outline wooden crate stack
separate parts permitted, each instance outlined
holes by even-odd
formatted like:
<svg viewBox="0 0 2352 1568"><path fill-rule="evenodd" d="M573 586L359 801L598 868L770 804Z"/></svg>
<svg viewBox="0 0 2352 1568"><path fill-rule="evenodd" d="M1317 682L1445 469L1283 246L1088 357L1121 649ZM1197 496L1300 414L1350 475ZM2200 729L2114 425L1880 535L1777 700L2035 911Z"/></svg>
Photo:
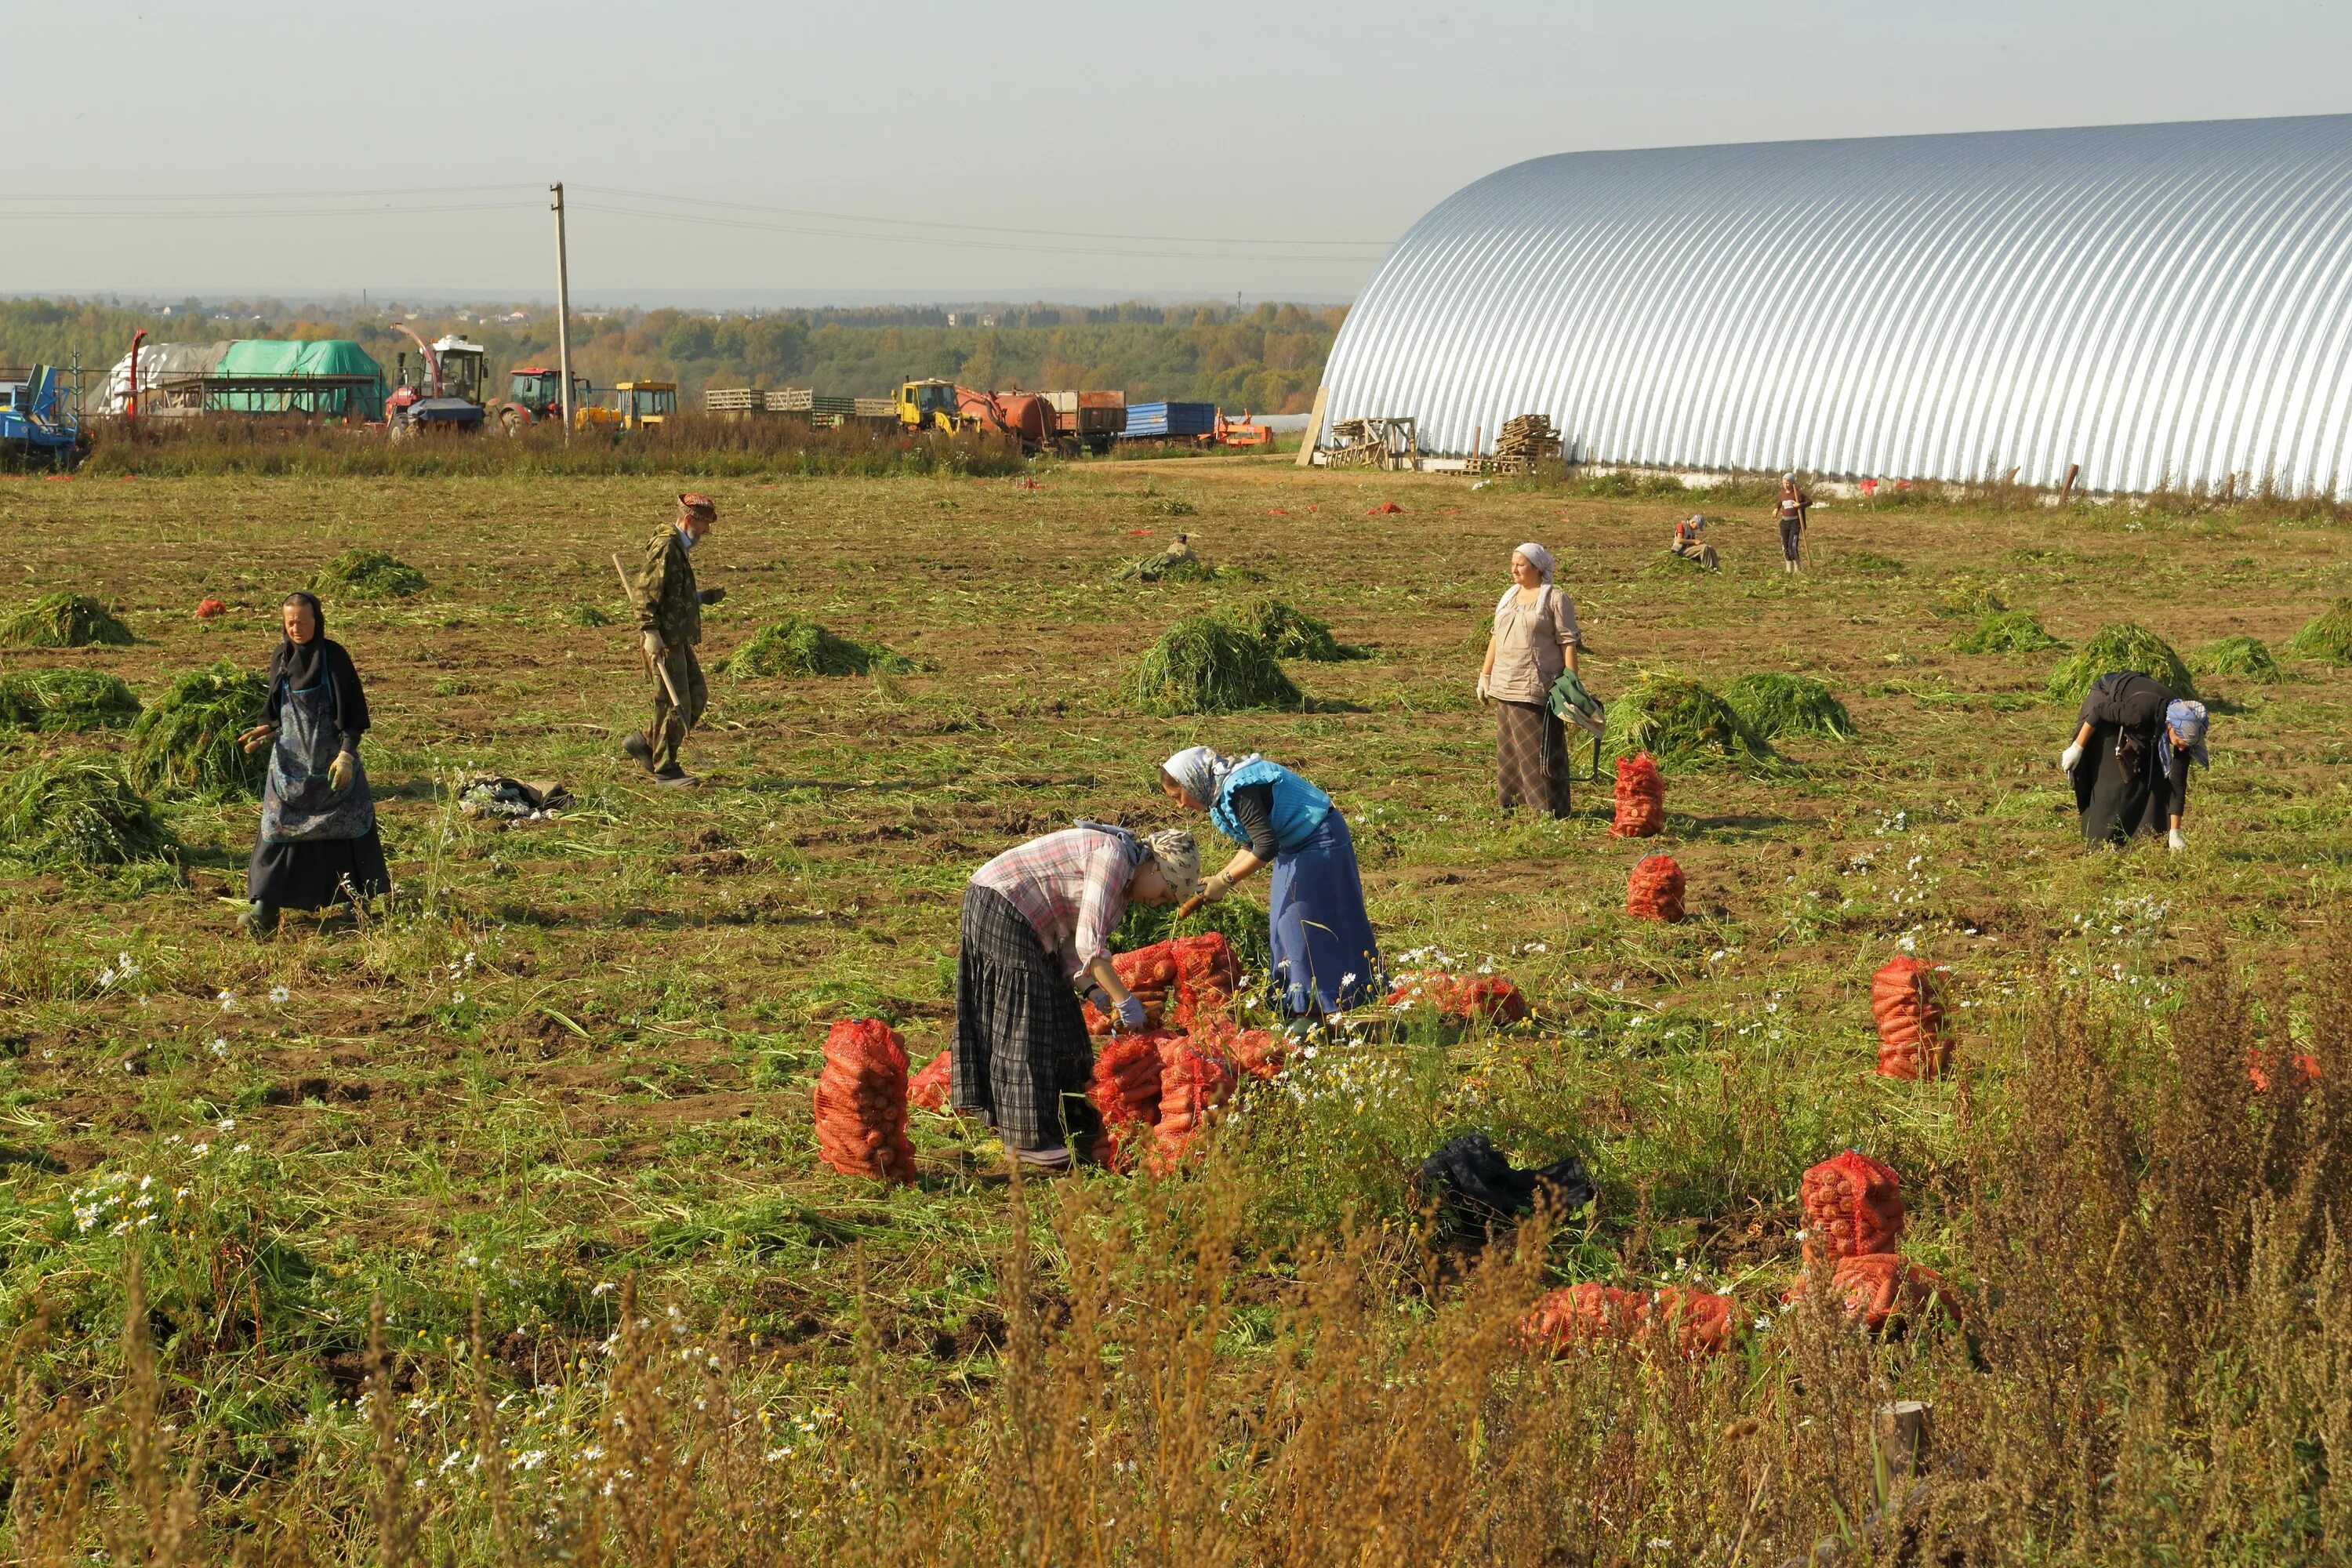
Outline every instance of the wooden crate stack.
<svg viewBox="0 0 2352 1568"><path fill-rule="evenodd" d="M1492 456L1482 467L1487 471L1508 475L1522 475L1531 472L1538 462L1561 457L1565 445L1547 416L1530 413L1511 419L1503 426Z"/></svg>
<svg viewBox="0 0 2352 1568"><path fill-rule="evenodd" d="M763 406L762 395L759 390L750 387L719 388L706 388L703 397L706 411L715 413L748 413L760 411Z"/></svg>

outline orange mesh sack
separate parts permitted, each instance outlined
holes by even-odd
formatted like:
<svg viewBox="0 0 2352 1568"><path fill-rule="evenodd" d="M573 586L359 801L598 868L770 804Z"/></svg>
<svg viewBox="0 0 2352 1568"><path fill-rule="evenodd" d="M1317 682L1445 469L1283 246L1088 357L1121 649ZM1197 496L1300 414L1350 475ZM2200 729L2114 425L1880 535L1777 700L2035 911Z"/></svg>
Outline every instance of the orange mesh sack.
<svg viewBox="0 0 2352 1568"><path fill-rule="evenodd" d="M951 1087L951 1049L943 1049L908 1083L907 1100L909 1107L935 1111L944 1110L948 1106Z"/></svg>
<svg viewBox="0 0 2352 1568"><path fill-rule="evenodd" d="M1237 1074L1269 1080L1276 1076L1287 1060L1287 1045L1281 1036L1270 1030L1241 1027L1227 1017L1212 1016L1202 1019L1190 1033L1195 1045L1221 1058Z"/></svg>
<svg viewBox="0 0 2352 1568"><path fill-rule="evenodd" d="M1190 1030L1202 1019L1229 1010L1241 986L1241 967L1224 934L1213 931L1195 937L1178 939L1170 943L1174 965L1175 1004L1171 1015L1176 1027Z"/></svg>
<svg viewBox="0 0 2352 1568"><path fill-rule="evenodd" d="M1631 758L1619 758L1614 793L1614 815L1610 832L1615 837L1627 837L1657 836L1663 829L1664 787L1654 761L1645 752Z"/></svg>
<svg viewBox="0 0 2352 1568"><path fill-rule="evenodd" d="M1578 1344L1602 1341L1640 1342L1663 1326L1672 1334L1677 1349L1689 1357L1708 1357L1729 1349L1737 1302L1732 1297L1672 1286L1654 1291L1632 1290L1589 1282L1549 1293L1521 1320L1517 1328L1523 1343L1558 1354Z"/></svg>
<svg viewBox="0 0 2352 1568"><path fill-rule="evenodd" d="M1842 1300L1846 1313L1874 1333L1896 1320L1916 1321L1937 1310L1957 1318L1957 1309L1948 1287L1935 1272L1891 1252L1843 1258L1835 1265L1832 1286Z"/></svg>
<svg viewBox="0 0 2352 1568"><path fill-rule="evenodd" d="M1910 956L1897 956L1874 974L1870 998L1880 1037L1878 1073L1905 1080L1937 1077L1948 1068L1952 1049L1941 984L1937 973Z"/></svg>
<svg viewBox="0 0 2352 1568"><path fill-rule="evenodd" d="M1436 971L1412 972L1399 976L1387 998L1387 1005L1399 1010L1425 1005L1447 1016L1466 1020L1505 1024L1524 1020L1530 1013L1522 991L1505 976L1469 976Z"/></svg>
<svg viewBox="0 0 2352 1568"><path fill-rule="evenodd" d="M1150 1149L1160 1110L1163 1042L1182 1038L1161 1031L1114 1035L1097 1055L1088 1096L1101 1118L1104 1131L1094 1150L1098 1162L1118 1170L1132 1170L1139 1154Z"/></svg>
<svg viewBox="0 0 2352 1568"><path fill-rule="evenodd" d="M2287 1090L2298 1097L2316 1085L2323 1076L2321 1064L2311 1054L2299 1052L2287 1058L2291 1069L2286 1079ZM2273 1079L2269 1059L2260 1047L2248 1048L2247 1068L2249 1080L2257 1092L2270 1092Z"/></svg>
<svg viewBox="0 0 2352 1568"><path fill-rule="evenodd" d="M824 1066L817 1080L813 1098L820 1158L837 1173L913 1184L914 1154L907 1137L908 1064L902 1042L888 1026L872 1018L836 1021L828 1033L824 1047Z"/></svg>
<svg viewBox="0 0 2352 1568"><path fill-rule="evenodd" d="M1166 942L1113 955L1113 966L1123 985L1145 1005L1148 1028L1160 1027L1167 1012L1169 996L1179 980L1175 942ZM1103 1036L1112 1033L1113 1016L1100 1011L1089 1001L1081 1004L1089 1035Z"/></svg>
<svg viewBox="0 0 2352 1568"><path fill-rule="evenodd" d="M1895 1171L1850 1149L1808 1170L1801 1180L1801 1194L1807 1223L1801 1248L1808 1262L1832 1261L1866 1255L1894 1252L1905 1229L1905 1207Z"/></svg>
<svg viewBox="0 0 2352 1568"><path fill-rule="evenodd" d="M1161 1068L1160 1110L1151 1162L1154 1171L1162 1174L1183 1163L1196 1153L1201 1137L1215 1110L1230 1099L1234 1082L1232 1073L1216 1057L1183 1037L1167 1037L1160 1044Z"/></svg>
<svg viewBox="0 0 2352 1568"><path fill-rule="evenodd" d="M1677 923L1685 918L1685 874L1671 856L1654 854L1638 862L1629 874L1626 908L1629 916Z"/></svg>

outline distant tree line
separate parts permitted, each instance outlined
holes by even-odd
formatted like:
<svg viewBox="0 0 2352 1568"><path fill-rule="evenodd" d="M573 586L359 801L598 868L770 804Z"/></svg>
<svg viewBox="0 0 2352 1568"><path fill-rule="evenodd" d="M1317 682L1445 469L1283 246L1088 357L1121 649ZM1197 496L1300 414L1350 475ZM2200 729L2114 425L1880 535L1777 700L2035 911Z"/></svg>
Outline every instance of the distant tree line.
<svg viewBox="0 0 2352 1568"><path fill-rule="evenodd" d="M1106 308L1022 306L955 312L915 308L833 309L716 315L671 309L574 313L573 371L603 387L623 379L675 379L691 400L707 385L809 386L841 395L884 395L903 380L936 376L982 387L1124 389L1131 400L1196 399L1266 413L1302 411L1311 397L1346 309L1280 304L1165 308L1132 303ZM0 300L0 365L80 363L93 390L143 326L152 343L251 337L356 340L394 374L404 352L414 371L416 355L400 319L430 342L452 331L487 347L497 377L518 366L555 363L552 313L529 306L381 307L361 311L298 310L276 300L184 301L167 310L78 299ZM520 310L528 321L499 321Z"/></svg>

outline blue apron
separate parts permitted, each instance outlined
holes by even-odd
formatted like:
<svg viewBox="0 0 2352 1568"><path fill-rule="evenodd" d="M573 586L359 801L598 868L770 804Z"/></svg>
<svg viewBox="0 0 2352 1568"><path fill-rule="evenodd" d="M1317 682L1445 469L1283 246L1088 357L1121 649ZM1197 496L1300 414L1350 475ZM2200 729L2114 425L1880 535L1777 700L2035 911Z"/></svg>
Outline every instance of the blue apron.
<svg viewBox="0 0 2352 1568"><path fill-rule="evenodd" d="M263 843L296 843L362 838L376 827L371 792L355 752L352 784L339 793L329 782L329 768L341 749L332 682L322 677L315 685L299 690L289 689L280 707L278 732L272 747L264 794L261 836Z"/></svg>

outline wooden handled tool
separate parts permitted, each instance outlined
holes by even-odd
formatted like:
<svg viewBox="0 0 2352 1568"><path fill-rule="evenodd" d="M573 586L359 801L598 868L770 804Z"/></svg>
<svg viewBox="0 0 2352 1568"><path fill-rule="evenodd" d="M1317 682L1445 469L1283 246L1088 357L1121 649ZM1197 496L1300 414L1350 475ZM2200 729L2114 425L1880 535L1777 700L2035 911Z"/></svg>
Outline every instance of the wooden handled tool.
<svg viewBox="0 0 2352 1568"><path fill-rule="evenodd" d="M640 646L641 655L657 676L671 699L675 710L684 721L687 716L687 707L668 670L666 659L656 659ZM616 552L611 557L626 599L634 605L635 602L635 595L620 558ZM689 732L693 726L690 721L688 726Z"/></svg>

